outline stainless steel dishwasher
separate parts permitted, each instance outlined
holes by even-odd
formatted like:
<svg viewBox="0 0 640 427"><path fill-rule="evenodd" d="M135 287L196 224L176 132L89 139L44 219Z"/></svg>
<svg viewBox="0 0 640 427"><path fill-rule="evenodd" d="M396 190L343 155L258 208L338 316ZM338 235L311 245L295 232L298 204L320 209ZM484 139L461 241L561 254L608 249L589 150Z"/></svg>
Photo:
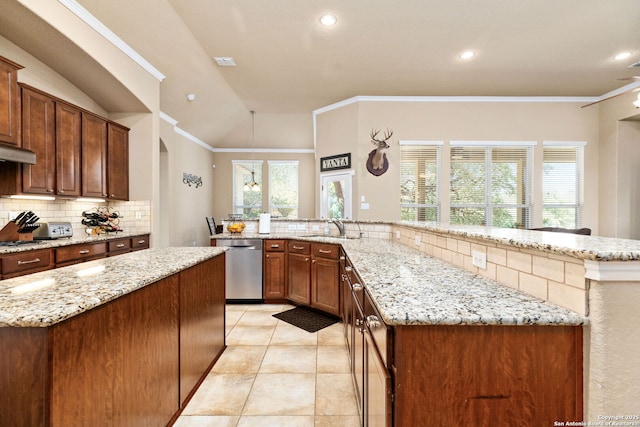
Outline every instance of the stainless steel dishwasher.
<svg viewBox="0 0 640 427"><path fill-rule="evenodd" d="M225 246L229 248L226 254L225 278L226 282L226 301L232 303L263 303L262 264L262 239L217 239L217 246Z"/></svg>

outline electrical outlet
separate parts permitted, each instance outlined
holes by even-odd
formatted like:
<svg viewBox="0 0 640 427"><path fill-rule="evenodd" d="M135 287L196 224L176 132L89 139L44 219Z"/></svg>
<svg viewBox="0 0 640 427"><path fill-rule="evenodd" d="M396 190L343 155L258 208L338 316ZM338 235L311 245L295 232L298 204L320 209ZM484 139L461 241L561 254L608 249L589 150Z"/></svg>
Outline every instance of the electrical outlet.
<svg viewBox="0 0 640 427"><path fill-rule="evenodd" d="M401 237L401 233L400 231L396 231L396 239L400 239Z"/></svg>
<svg viewBox="0 0 640 427"><path fill-rule="evenodd" d="M420 246L421 240L421 239L420 235L416 235L414 239L414 242L416 246Z"/></svg>
<svg viewBox="0 0 640 427"><path fill-rule="evenodd" d="M9 211L8 213L8 217L9 221L12 221L16 219L19 213L20 212L14 211Z"/></svg>
<svg viewBox="0 0 640 427"><path fill-rule="evenodd" d="M135 214L135 218L136 220L140 220L142 217L142 212L140 211L136 211Z"/></svg>
<svg viewBox="0 0 640 427"><path fill-rule="evenodd" d="M312 231L317 232L321 231L320 230L320 227L317 225L313 225L312 227Z"/></svg>
<svg viewBox="0 0 640 427"><path fill-rule="evenodd" d="M472 264L480 269L485 270L487 269L487 258L485 253L478 252L473 250L472 255Z"/></svg>

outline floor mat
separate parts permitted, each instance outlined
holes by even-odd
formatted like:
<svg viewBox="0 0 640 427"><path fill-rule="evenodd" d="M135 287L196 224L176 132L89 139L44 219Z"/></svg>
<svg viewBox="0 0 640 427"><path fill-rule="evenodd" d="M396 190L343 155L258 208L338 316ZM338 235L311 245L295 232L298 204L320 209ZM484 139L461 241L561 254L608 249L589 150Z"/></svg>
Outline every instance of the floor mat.
<svg viewBox="0 0 640 427"><path fill-rule="evenodd" d="M340 320L302 307L296 307L296 308L272 315L273 316L292 325L312 333L338 322Z"/></svg>

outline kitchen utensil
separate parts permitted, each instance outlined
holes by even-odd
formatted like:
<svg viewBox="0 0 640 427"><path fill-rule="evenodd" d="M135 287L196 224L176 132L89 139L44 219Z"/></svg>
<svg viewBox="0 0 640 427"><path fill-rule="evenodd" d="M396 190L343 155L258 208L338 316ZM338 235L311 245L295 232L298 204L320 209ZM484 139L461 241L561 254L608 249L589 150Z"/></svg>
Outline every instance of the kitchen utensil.
<svg viewBox="0 0 640 427"><path fill-rule="evenodd" d="M26 211L22 211L14 220L14 223L18 225L23 217L26 215Z"/></svg>

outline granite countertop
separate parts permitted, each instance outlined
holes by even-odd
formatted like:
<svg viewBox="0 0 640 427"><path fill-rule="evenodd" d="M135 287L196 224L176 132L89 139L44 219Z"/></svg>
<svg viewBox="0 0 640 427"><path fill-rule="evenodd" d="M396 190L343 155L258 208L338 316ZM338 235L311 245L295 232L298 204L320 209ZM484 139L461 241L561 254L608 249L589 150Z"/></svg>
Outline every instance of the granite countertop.
<svg viewBox="0 0 640 427"><path fill-rule="evenodd" d="M211 258L224 253L226 249L214 247L173 247L141 250L117 256L55 269L0 281L0 327L47 327L77 315Z"/></svg>
<svg viewBox="0 0 640 427"><path fill-rule="evenodd" d="M0 246L0 255L20 252L32 250L53 248L79 244L96 242L122 238L132 237L151 234L147 232L119 232L115 233L110 233L99 235L88 235L81 233L72 237L47 240L33 240L34 243L18 245L19 246Z"/></svg>
<svg viewBox="0 0 640 427"><path fill-rule="evenodd" d="M395 325L581 325L586 323L586 318L574 312L528 295L424 254L414 249L383 240L370 239L348 240L341 243L372 297L386 324Z"/></svg>
<svg viewBox="0 0 640 427"><path fill-rule="evenodd" d="M386 325L582 325L588 322L586 318L572 311L521 292L427 255L415 249L390 241L379 239L354 239L329 236L287 233L265 234L241 234L218 234L211 238L243 238L296 239L314 242L341 244L363 281Z"/></svg>

